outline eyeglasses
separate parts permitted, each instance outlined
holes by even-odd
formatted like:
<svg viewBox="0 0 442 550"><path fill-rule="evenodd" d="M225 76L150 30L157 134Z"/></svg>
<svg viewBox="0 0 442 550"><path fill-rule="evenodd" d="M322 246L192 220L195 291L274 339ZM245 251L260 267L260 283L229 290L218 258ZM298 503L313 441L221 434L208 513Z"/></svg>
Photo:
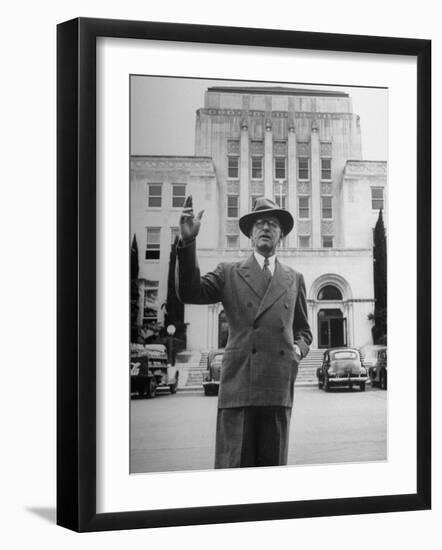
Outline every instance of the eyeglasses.
<svg viewBox="0 0 442 550"><path fill-rule="evenodd" d="M274 230L281 227L279 223L275 220L269 219L257 219L254 224L256 228L261 229L267 224L273 230Z"/></svg>

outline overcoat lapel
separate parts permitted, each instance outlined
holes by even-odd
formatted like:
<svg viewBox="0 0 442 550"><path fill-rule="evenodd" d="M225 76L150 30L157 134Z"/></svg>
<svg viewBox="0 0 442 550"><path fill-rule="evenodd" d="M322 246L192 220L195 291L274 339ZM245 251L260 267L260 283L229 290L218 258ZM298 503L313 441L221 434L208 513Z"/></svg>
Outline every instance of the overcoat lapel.
<svg viewBox="0 0 442 550"><path fill-rule="evenodd" d="M238 272L241 277L250 288L261 301L267 289L263 288L263 280L262 273L260 267L253 254L247 259L243 262L239 268Z"/></svg>
<svg viewBox="0 0 442 550"><path fill-rule="evenodd" d="M286 292L293 282L293 277L291 273L285 270L283 266L276 259L275 266L275 271L265 294L261 302L256 315L255 320L266 311L282 294Z"/></svg>

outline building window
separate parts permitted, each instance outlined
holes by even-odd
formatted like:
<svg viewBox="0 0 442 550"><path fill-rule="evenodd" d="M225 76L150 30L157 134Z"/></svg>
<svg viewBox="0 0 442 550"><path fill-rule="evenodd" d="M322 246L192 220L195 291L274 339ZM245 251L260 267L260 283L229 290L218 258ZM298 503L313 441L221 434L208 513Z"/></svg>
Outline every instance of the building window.
<svg viewBox="0 0 442 550"><path fill-rule="evenodd" d="M284 157L275 157L274 162L274 178L277 180L286 179L286 158Z"/></svg>
<svg viewBox="0 0 442 550"><path fill-rule="evenodd" d="M171 244L174 244L177 236L179 239L181 236L180 228L178 227L171 227Z"/></svg>
<svg viewBox="0 0 442 550"><path fill-rule="evenodd" d="M159 281L151 281L147 280L146 285L144 289L143 312L143 324L147 325L150 323L156 323L158 320L158 303Z"/></svg>
<svg viewBox="0 0 442 550"><path fill-rule="evenodd" d="M310 178L310 163L309 158L298 158L298 180L309 180Z"/></svg>
<svg viewBox="0 0 442 550"><path fill-rule="evenodd" d="M332 205L332 197L322 197L322 219L331 219L333 218Z"/></svg>
<svg viewBox="0 0 442 550"><path fill-rule="evenodd" d="M341 291L335 286L333 285L325 285L319 292L317 298L319 301L328 300L342 300L343 298Z"/></svg>
<svg viewBox="0 0 442 550"><path fill-rule="evenodd" d="M302 219L308 219L310 218L309 205L309 197L299 197L298 199L299 213L299 218Z"/></svg>
<svg viewBox="0 0 442 550"><path fill-rule="evenodd" d="M375 187L371 188L371 193L372 209L375 210L380 210L384 208L384 197L383 188L381 187Z"/></svg>
<svg viewBox="0 0 442 550"><path fill-rule="evenodd" d="M226 238L227 244L227 248L230 249L234 249L238 248L239 243L239 239L238 235L227 235Z"/></svg>
<svg viewBox="0 0 442 550"><path fill-rule="evenodd" d="M161 228L155 227L147 227L146 230L146 243L145 260L156 260L160 258L160 240Z"/></svg>
<svg viewBox="0 0 442 550"><path fill-rule="evenodd" d="M299 236L298 243L299 241L299 248L310 248L310 236Z"/></svg>
<svg viewBox="0 0 442 550"><path fill-rule="evenodd" d="M286 209L286 196L284 195L276 195L274 198L275 203L277 204L279 208L284 209Z"/></svg>
<svg viewBox="0 0 442 550"><path fill-rule="evenodd" d="M252 176L251 174L252 179L262 179L263 177L263 157L259 156L253 156L252 159Z"/></svg>
<svg viewBox="0 0 442 550"><path fill-rule="evenodd" d="M239 176L239 157L237 156L229 156L228 159L228 178L238 178Z"/></svg>
<svg viewBox="0 0 442 550"><path fill-rule="evenodd" d="M161 207L162 205L162 185L160 184L155 184L151 183L153 184L148 184L148 207Z"/></svg>
<svg viewBox="0 0 442 550"><path fill-rule="evenodd" d="M227 217L230 218L238 218L238 209L239 211L238 205L239 199L238 195L228 195L227 198Z"/></svg>
<svg viewBox="0 0 442 550"><path fill-rule="evenodd" d="M332 180L331 158L322 158L321 161L321 180Z"/></svg>
<svg viewBox="0 0 442 550"><path fill-rule="evenodd" d="M180 208L184 205L186 190L186 185L182 184L173 184L172 187L172 207L175 208Z"/></svg>
<svg viewBox="0 0 442 550"><path fill-rule="evenodd" d="M322 239L322 244L323 248L333 248L333 237L331 236L323 236Z"/></svg>

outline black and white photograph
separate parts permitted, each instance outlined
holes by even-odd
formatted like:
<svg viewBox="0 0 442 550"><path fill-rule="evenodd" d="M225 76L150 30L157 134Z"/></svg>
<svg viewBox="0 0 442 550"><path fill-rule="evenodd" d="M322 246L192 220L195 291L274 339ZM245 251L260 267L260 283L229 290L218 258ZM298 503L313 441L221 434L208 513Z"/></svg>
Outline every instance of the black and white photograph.
<svg viewBox="0 0 442 550"><path fill-rule="evenodd" d="M130 261L130 474L157 472L378 462L388 461L387 272L388 228L388 88L311 83L222 80L131 74L130 81L130 234L127 239Z"/></svg>

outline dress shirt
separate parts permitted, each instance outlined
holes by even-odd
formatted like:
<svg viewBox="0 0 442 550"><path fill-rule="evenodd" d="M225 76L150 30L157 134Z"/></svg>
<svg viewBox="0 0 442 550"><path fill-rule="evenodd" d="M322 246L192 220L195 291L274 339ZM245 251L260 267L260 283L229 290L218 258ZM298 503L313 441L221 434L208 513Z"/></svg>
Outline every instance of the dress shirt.
<svg viewBox="0 0 442 550"><path fill-rule="evenodd" d="M275 265L276 255L273 255L268 258L269 262L269 267L268 265L271 275L273 276L275 268ZM259 265L261 269L261 271L264 267L264 263L265 257L254 251L254 256Z"/></svg>

